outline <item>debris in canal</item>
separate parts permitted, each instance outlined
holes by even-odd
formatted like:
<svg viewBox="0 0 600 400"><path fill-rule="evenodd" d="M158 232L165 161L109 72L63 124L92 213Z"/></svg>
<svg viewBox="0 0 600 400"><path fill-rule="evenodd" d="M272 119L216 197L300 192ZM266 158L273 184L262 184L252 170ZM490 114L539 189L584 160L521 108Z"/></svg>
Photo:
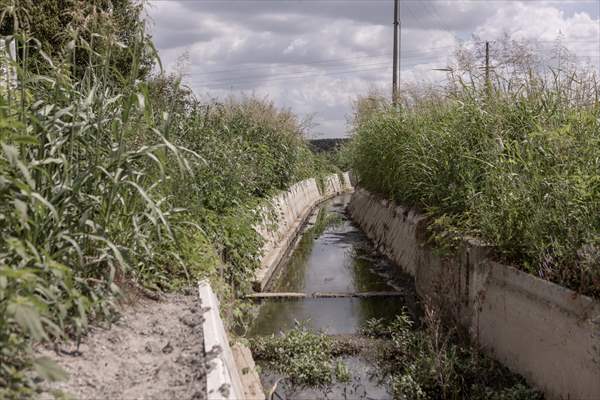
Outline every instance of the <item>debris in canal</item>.
<svg viewBox="0 0 600 400"><path fill-rule="evenodd" d="M271 286L272 292L264 292L250 296L261 301L251 332L250 341L254 357L261 367L264 386L286 399L332 398L415 399L453 399L538 400L542 398L540 393L528 387L523 379L480 352L442 311L434 300L420 301L416 295L413 282L398 272L388 259L379 253L365 235L343 213L348 200L346 195L322 204L316 220L327 221L329 215L340 216L335 224L318 224L321 229L309 228ZM349 296L358 293L387 294L383 296Z"/></svg>
<svg viewBox="0 0 600 400"><path fill-rule="evenodd" d="M364 363L375 365L375 376L371 378L383 386L389 384L393 398L416 400L421 399L540 400L544 398L540 392L527 386L523 378L514 374L497 362L484 355L464 340L457 330L443 326L435 307L428 305L422 324L415 324L407 313L400 314L391 322L376 318L366 321L359 334L347 335L331 335L311 331L300 322L296 328L279 335L257 337L250 340L254 356L264 369L281 374L283 378L278 378L277 383L287 380L292 388L320 387L324 394L335 385L349 384L352 380L352 372L345 360L351 357L362 359Z"/></svg>

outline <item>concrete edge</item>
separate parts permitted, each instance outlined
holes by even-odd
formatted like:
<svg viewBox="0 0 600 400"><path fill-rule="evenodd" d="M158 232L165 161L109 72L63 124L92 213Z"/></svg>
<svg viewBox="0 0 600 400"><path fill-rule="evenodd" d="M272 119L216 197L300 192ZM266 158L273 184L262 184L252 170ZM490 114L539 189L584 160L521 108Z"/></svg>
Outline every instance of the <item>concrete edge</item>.
<svg viewBox="0 0 600 400"><path fill-rule="evenodd" d="M224 326L219 311L219 302L208 281L209 280L203 280L198 283L198 291L201 305L204 311L202 327L203 331L204 349L208 363L208 369L206 380L207 399L212 400L237 399L243 399L244 393L243 387Z"/></svg>
<svg viewBox="0 0 600 400"><path fill-rule="evenodd" d="M251 352L247 347L240 343L230 346L228 337L220 315L218 299L211 287L207 279L198 282L198 294L204 313L204 319L202 324L204 343L204 350L209 364L206 378L207 382L207 399L211 400L232 399L245 399L252 400L265 398L262 387ZM264 289L275 270L287 253L309 218L319 204L339 194L353 189L348 172L339 175L333 174L326 177L327 186L322 194L318 189L319 195L301 214L286 232L283 239L271 250L271 254L265 255L263 259L269 259L266 270L261 268L262 277L260 281L260 290ZM295 189L291 188L287 191L280 194L289 197ZM315 178L295 183L294 188L301 184ZM289 207L293 204L284 203Z"/></svg>
<svg viewBox="0 0 600 400"><path fill-rule="evenodd" d="M306 211L299 220L294 224L280 243L271 251L267 257L268 260L262 268L253 285L255 291L263 291L266 287L282 262L293 247L295 247L296 239L302 232L307 220L308 220L313 213L320 201Z"/></svg>
<svg viewBox="0 0 600 400"><path fill-rule="evenodd" d="M307 213L301 219L299 223L295 226L281 243L274 249L273 253L277 250L277 254L273 254L268 270L268 275L263 277L264 278L260 282L255 282L255 287L259 292L263 292L269 285L273 279L278 277L278 273L281 267L289 258L298 245L307 225L320 205L324 202L342 193L340 192L322 198L309 208Z"/></svg>
<svg viewBox="0 0 600 400"><path fill-rule="evenodd" d="M319 189L319 196L293 223L276 246L268 253L263 255L261 268L255 274L255 278L253 284L255 291L263 291L282 262L293 248L307 221L320 204L342 193L354 191L348 171L343 173L327 175L324 179L326 186L323 194ZM315 178L310 178L292 185L295 187ZM283 192L278 195L290 193L291 189L286 192ZM339 179L341 174L343 181ZM333 182L337 180L337 185Z"/></svg>
<svg viewBox="0 0 600 400"><path fill-rule="evenodd" d="M420 296L438 296L450 306L456 315L468 329L473 339L490 355L543 391L548 399L577 398L600 398L600 301L578 293L565 287L504 264L499 263L490 258L488 246L466 237L458 254L441 259L425 242L421 236L426 218L413 209L403 207L362 189L358 189L349 208L353 220L357 222L384 253L406 272L412 274Z"/></svg>
<svg viewBox="0 0 600 400"><path fill-rule="evenodd" d="M299 214L303 217L310 210L311 206L320 196L320 192L315 178L310 178L303 181L298 182L293 185L286 191L281 192L269 199L270 206L261 206L260 208L272 208L276 215L276 218L265 223L266 220L255 226L255 229L264 240L261 252L260 262L261 266L255 271L252 284L255 290L262 291L266 282L269 280L272 273L272 267L277 264L280 257L280 253L289 246L289 231L298 226Z"/></svg>
<svg viewBox="0 0 600 400"><path fill-rule="evenodd" d="M239 372L244 392L244 400L265 400L266 397L256 367L252 354L249 348L243 344L238 342L233 345L232 348L233 355Z"/></svg>
<svg viewBox="0 0 600 400"><path fill-rule="evenodd" d="M506 288L507 290L518 291L524 296L528 296L534 298L538 301L546 303L561 310L563 313L568 314L580 320L595 319L600 318L600 302L588 296L580 294L571 289L541 278L518 269L512 266L502 264L495 261L488 261L491 266L490 271L489 278Z"/></svg>

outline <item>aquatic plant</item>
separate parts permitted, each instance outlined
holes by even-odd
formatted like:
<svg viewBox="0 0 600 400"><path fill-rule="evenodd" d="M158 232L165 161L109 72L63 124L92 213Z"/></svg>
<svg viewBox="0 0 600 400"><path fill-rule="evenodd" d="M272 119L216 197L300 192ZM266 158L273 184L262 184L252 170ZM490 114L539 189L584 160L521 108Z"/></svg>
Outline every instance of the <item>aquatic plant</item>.
<svg viewBox="0 0 600 400"><path fill-rule="evenodd" d="M349 374L346 368L334 362L334 352L333 339L325 334L310 331L304 325L300 324L293 329L285 333L263 337L255 337L250 340L253 356L260 362L264 363L266 367L283 374L296 384L314 386L324 385L332 383L335 376L345 380L349 380Z"/></svg>
<svg viewBox="0 0 600 400"><path fill-rule="evenodd" d="M423 323L418 330L414 328L413 322L405 312L389 323L379 320L368 321L363 332L371 337L386 338L386 343L379 348L379 363L382 373L390 376L394 397L400 399L515 399L543 399L541 393L527 386L522 378L512 373L505 367L481 353L453 329L444 326L436 309L428 305Z"/></svg>

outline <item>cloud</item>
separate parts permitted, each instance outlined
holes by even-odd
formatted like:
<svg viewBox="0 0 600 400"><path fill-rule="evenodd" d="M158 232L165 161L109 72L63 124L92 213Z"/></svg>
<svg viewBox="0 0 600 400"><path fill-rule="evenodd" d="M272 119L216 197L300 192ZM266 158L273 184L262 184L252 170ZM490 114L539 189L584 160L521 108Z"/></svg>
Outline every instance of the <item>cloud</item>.
<svg viewBox="0 0 600 400"><path fill-rule="evenodd" d="M522 40L536 42L539 46L542 52L551 48L559 42L578 57L597 65L600 61L600 18L593 19L589 13L579 11L567 12L553 6L554 3L548 3L543 6L537 6L527 3L514 2L498 10L473 32L483 40L494 40L506 35L513 40Z"/></svg>
<svg viewBox="0 0 600 400"><path fill-rule="evenodd" d="M189 55L189 66L185 80L200 96L225 96L242 92L271 97L280 106L289 107L301 115L315 114L315 135L338 136L345 134L345 122L353 98L375 87L386 93L390 92L391 70L393 2L368 0L339 1L327 0L250 1L209 0L199 1L152 0L148 12L154 22L153 35L167 69L175 68L179 56L185 52ZM495 40L506 34L515 39L536 39L540 41L553 41L560 31L566 46L578 54L593 55L598 62L599 18L596 2L559 2L477 1L400 1L402 27L402 82L439 82L444 76L432 69L447 66L458 43L472 44L473 33L486 40Z"/></svg>

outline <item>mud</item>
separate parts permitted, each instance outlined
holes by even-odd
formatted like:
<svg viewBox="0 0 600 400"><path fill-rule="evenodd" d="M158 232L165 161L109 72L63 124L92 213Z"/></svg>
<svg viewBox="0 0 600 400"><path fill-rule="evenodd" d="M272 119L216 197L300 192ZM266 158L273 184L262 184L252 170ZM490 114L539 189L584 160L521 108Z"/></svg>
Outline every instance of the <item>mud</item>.
<svg viewBox="0 0 600 400"><path fill-rule="evenodd" d="M108 329L96 327L82 340L78 350L75 345L54 350L45 349L40 352L56 361L70 376L67 382L54 383L50 389L57 389L72 397L80 399L142 399L153 400L176 399L195 399L202 400L206 398L206 367L203 344L201 307L196 296L166 295L159 301L140 299L133 305L126 307L120 319Z"/></svg>

